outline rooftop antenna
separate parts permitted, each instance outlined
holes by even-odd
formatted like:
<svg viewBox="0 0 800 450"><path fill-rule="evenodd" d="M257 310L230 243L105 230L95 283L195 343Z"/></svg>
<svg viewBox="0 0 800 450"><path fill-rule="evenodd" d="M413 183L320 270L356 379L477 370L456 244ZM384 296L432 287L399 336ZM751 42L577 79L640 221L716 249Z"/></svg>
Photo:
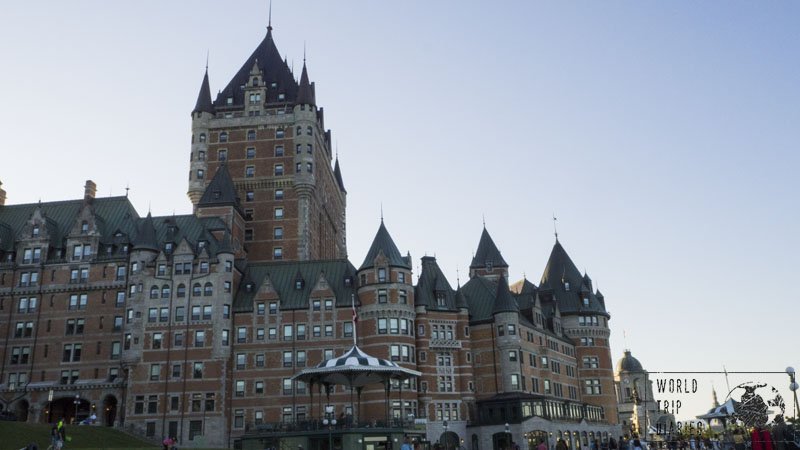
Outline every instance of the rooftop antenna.
<svg viewBox="0 0 800 450"><path fill-rule="evenodd" d="M486 226L485 217L485 213L482 213L482 222L484 229Z"/></svg>
<svg viewBox="0 0 800 450"><path fill-rule="evenodd" d="M125 197L127 198L129 193L130 187L129 189L129 184L126 184L125 191Z"/></svg>
<svg viewBox="0 0 800 450"><path fill-rule="evenodd" d="M553 212L553 214L554 233L557 242L558 239L557 224L557 218Z"/></svg>
<svg viewBox="0 0 800 450"><path fill-rule="evenodd" d="M273 0L270 0L269 4L268 23L268 28L267 26L268 31L270 31L272 30L271 21L272 1Z"/></svg>

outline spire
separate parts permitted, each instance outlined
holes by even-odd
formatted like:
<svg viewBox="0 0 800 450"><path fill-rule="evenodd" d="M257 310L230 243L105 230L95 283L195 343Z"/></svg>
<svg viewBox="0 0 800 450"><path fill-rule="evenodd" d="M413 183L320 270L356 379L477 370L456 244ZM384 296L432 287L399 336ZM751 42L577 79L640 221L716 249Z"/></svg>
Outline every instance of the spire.
<svg viewBox="0 0 800 450"><path fill-rule="evenodd" d="M501 255L497 247L493 241L486 228L484 226L477 250L470 266L471 269L485 267L488 262L492 263L493 267L508 267L508 265Z"/></svg>
<svg viewBox="0 0 800 450"><path fill-rule="evenodd" d="M334 170L334 175L338 186L340 191L346 194L347 192L344 186L339 162L338 157L338 151L337 154L335 161Z"/></svg>
<svg viewBox="0 0 800 450"><path fill-rule="evenodd" d="M359 270L361 270L369 267L373 267L375 260L381 252L387 260L389 265L411 269L410 264L408 264L400 253L398 249L385 226L382 220L378 231L363 263Z"/></svg>
<svg viewBox="0 0 800 450"><path fill-rule="evenodd" d="M568 281L575 284L575 289L578 289L578 283L582 281L583 277L572 260L561 245L557 240L554 245L543 275L540 284L545 286L548 282L553 283L560 284L564 281Z"/></svg>
<svg viewBox="0 0 800 450"><path fill-rule="evenodd" d="M504 276L501 275L498 281L493 311L492 314L496 314L504 312L519 312L519 308L516 302L510 292L508 284Z"/></svg>
<svg viewBox="0 0 800 450"><path fill-rule="evenodd" d="M305 59L305 49L304 51L304 59L302 71L298 89L297 93L296 104L302 104L315 105L313 86L309 81Z"/></svg>
<svg viewBox="0 0 800 450"><path fill-rule="evenodd" d="M239 199L234 185L226 165L224 163L220 165L211 181L206 188L200 200L197 204L197 207L222 206L230 206L239 207Z"/></svg>
<svg viewBox="0 0 800 450"><path fill-rule="evenodd" d="M272 1L270 0L269 6L268 19L268 25L267 29L268 31L268 35L271 35L272 28L271 23L272 3Z"/></svg>
<svg viewBox="0 0 800 450"><path fill-rule="evenodd" d="M211 98L208 75L208 62L206 62L206 68L204 76L198 96L196 104L194 108L193 113L198 112L207 112L213 114L214 110L213 104Z"/></svg>

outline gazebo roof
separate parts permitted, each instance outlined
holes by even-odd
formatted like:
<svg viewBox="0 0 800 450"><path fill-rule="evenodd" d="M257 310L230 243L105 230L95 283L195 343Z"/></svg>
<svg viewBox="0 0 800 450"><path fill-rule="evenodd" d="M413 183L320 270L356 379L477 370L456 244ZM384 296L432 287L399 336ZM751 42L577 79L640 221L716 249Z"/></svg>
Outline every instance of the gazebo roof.
<svg viewBox="0 0 800 450"><path fill-rule="evenodd" d="M292 378L308 383L333 385L339 384L357 388L370 384L381 383L391 379L403 380L421 375L420 372L402 367L394 362L370 356L354 345L350 350L338 357L323 361L315 367L304 369Z"/></svg>
<svg viewBox="0 0 800 450"><path fill-rule="evenodd" d="M699 419L707 420L716 419L722 419L730 417L735 411L736 407L736 401L732 399L728 399L725 403L719 406L713 408L703 415L695 416Z"/></svg>

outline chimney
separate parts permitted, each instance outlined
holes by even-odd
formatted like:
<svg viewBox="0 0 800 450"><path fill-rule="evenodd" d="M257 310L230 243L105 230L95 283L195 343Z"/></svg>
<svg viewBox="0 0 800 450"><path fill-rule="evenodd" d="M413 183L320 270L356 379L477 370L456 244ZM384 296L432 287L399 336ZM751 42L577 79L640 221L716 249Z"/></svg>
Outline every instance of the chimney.
<svg viewBox="0 0 800 450"><path fill-rule="evenodd" d="M91 180L87 180L85 186L84 200L90 202L95 198L96 190L97 188L95 183Z"/></svg>
<svg viewBox="0 0 800 450"><path fill-rule="evenodd" d="M5 205L6 197L6 191L4 190L0 187L0 206L4 206ZM0 182L0 186L2 186L2 182Z"/></svg>

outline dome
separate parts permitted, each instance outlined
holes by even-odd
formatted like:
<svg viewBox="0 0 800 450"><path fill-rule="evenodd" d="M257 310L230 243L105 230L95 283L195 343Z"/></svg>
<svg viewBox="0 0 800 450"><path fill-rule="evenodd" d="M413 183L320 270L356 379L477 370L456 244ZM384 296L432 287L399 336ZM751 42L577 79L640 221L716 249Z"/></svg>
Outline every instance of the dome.
<svg viewBox="0 0 800 450"><path fill-rule="evenodd" d="M640 362L636 358L632 356L630 350L626 350L624 353L624 357L617 362L616 373L625 372L643 372L644 370Z"/></svg>

